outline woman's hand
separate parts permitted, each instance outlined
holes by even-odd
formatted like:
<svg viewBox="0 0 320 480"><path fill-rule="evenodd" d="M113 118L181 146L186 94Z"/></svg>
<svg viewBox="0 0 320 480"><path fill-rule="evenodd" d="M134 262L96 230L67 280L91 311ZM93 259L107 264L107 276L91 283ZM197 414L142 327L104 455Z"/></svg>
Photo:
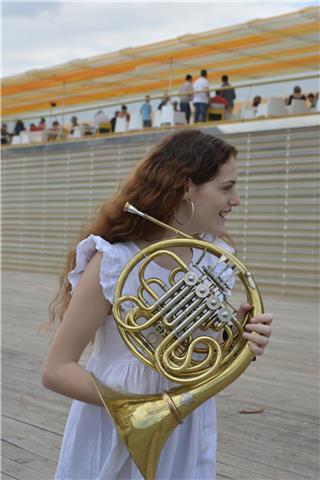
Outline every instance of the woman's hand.
<svg viewBox="0 0 320 480"><path fill-rule="evenodd" d="M245 326L245 332L243 333L243 337L248 340L248 344L251 351L256 355L261 355L264 353L265 349L268 344L271 333L271 324L273 319L273 315L269 313L265 313L252 317L249 321ZM240 307L237 313L237 316L240 321L244 318L245 314L252 309L252 305L247 303L243 303Z"/></svg>

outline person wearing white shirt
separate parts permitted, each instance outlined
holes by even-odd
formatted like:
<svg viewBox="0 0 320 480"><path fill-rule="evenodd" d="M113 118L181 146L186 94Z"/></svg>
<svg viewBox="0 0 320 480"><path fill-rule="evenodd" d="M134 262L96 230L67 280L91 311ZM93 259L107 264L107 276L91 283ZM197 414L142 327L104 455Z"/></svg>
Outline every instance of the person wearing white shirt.
<svg viewBox="0 0 320 480"><path fill-rule="evenodd" d="M194 120L195 123L202 122L207 122L207 114L209 103L210 96L209 91L209 83L207 79L207 70L201 70L199 78L194 82L193 87L194 94L193 99L195 109Z"/></svg>

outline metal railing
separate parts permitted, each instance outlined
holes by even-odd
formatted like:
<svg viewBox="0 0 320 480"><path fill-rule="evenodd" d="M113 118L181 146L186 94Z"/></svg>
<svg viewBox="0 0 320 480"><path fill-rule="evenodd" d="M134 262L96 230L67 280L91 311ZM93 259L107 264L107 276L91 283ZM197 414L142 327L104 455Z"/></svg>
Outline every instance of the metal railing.
<svg viewBox="0 0 320 480"><path fill-rule="evenodd" d="M34 120L44 116L48 119L61 117L62 121L62 126L65 126L64 116L69 115L74 115L78 113L89 112L107 108L118 108L122 104L130 105L140 103L144 101L145 95L141 96L131 97L123 97L107 102L92 104L88 106L75 108L75 107L67 109L63 107L63 108L52 107L52 105L48 104L49 111L40 111L34 114L28 115L17 115L3 116L3 122L8 122L19 118L25 121ZM250 93L253 88L292 82L292 81L299 82L312 79L319 79L319 73L311 73L307 75L293 76L260 81L245 82L234 84L230 87L223 87L219 85L212 86L209 90L210 93L217 91L227 90L233 88L237 90L248 89L248 92L243 103L246 104L249 102ZM168 94L170 98L179 98L180 95L178 90L169 90L163 93ZM150 100L159 100L163 98L163 94L152 95L147 91L144 93L150 95ZM54 100L61 100L63 105L68 96L62 96Z"/></svg>

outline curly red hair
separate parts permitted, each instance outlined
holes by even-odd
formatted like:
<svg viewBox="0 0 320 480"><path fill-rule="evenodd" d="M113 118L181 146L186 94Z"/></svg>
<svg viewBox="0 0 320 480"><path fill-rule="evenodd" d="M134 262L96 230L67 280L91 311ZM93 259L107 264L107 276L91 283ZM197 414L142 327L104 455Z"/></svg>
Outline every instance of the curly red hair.
<svg viewBox="0 0 320 480"><path fill-rule="evenodd" d="M182 200L189 178L195 185L200 185L212 179L217 175L220 168L232 155L236 157L237 149L222 139L196 129L189 129L176 132L162 139L135 169L126 181L119 192L110 200L105 201L98 210L95 218L82 232L77 243L91 234L97 235L112 243L138 240L142 239L151 241L161 238L165 233L162 228L139 216L129 214L123 210L125 203L129 202L141 211L158 219L167 224L171 223L176 209ZM51 323L57 318L61 320L71 298L71 286L66 275L75 268L76 256L76 246L69 253L65 267L60 278L60 286L57 294L49 308Z"/></svg>

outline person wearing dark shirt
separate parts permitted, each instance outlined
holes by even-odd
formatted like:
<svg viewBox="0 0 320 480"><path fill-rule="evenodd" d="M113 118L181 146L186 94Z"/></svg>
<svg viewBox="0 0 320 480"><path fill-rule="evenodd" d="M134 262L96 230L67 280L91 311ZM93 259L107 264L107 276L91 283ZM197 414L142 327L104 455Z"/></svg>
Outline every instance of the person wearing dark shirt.
<svg viewBox="0 0 320 480"><path fill-rule="evenodd" d="M228 75L224 75L221 77L222 83L221 87L225 88L227 87L231 87L221 91L221 96L225 98L226 99L228 104L227 109L230 114L231 114L234 107L234 101L236 97L235 89L230 85Z"/></svg>
<svg viewBox="0 0 320 480"><path fill-rule="evenodd" d="M113 119L112 117L110 121L111 125L111 129L113 133L115 130L116 119L119 115L120 113L119 111L115 111Z"/></svg>
<svg viewBox="0 0 320 480"><path fill-rule="evenodd" d="M293 99L296 100L301 100L306 101L306 96L301 93L301 89L299 86L295 86L293 90L293 94L290 95L288 99L285 100L286 105L291 105Z"/></svg>
<svg viewBox="0 0 320 480"><path fill-rule="evenodd" d="M5 123L1 125L1 144L3 145L11 143L11 140L12 134L9 133L7 128L7 124Z"/></svg>
<svg viewBox="0 0 320 480"><path fill-rule="evenodd" d="M185 81L181 86L179 90L180 100L180 111L185 113L187 123L189 124L190 122L191 112L190 103L193 99L193 94L192 75L188 74L185 78Z"/></svg>
<svg viewBox="0 0 320 480"><path fill-rule="evenodd" d="M21 131L25 131L26 130L23 122L24 121L18 120L15 125L14 130L14 135L19 135Z"/></svg>

